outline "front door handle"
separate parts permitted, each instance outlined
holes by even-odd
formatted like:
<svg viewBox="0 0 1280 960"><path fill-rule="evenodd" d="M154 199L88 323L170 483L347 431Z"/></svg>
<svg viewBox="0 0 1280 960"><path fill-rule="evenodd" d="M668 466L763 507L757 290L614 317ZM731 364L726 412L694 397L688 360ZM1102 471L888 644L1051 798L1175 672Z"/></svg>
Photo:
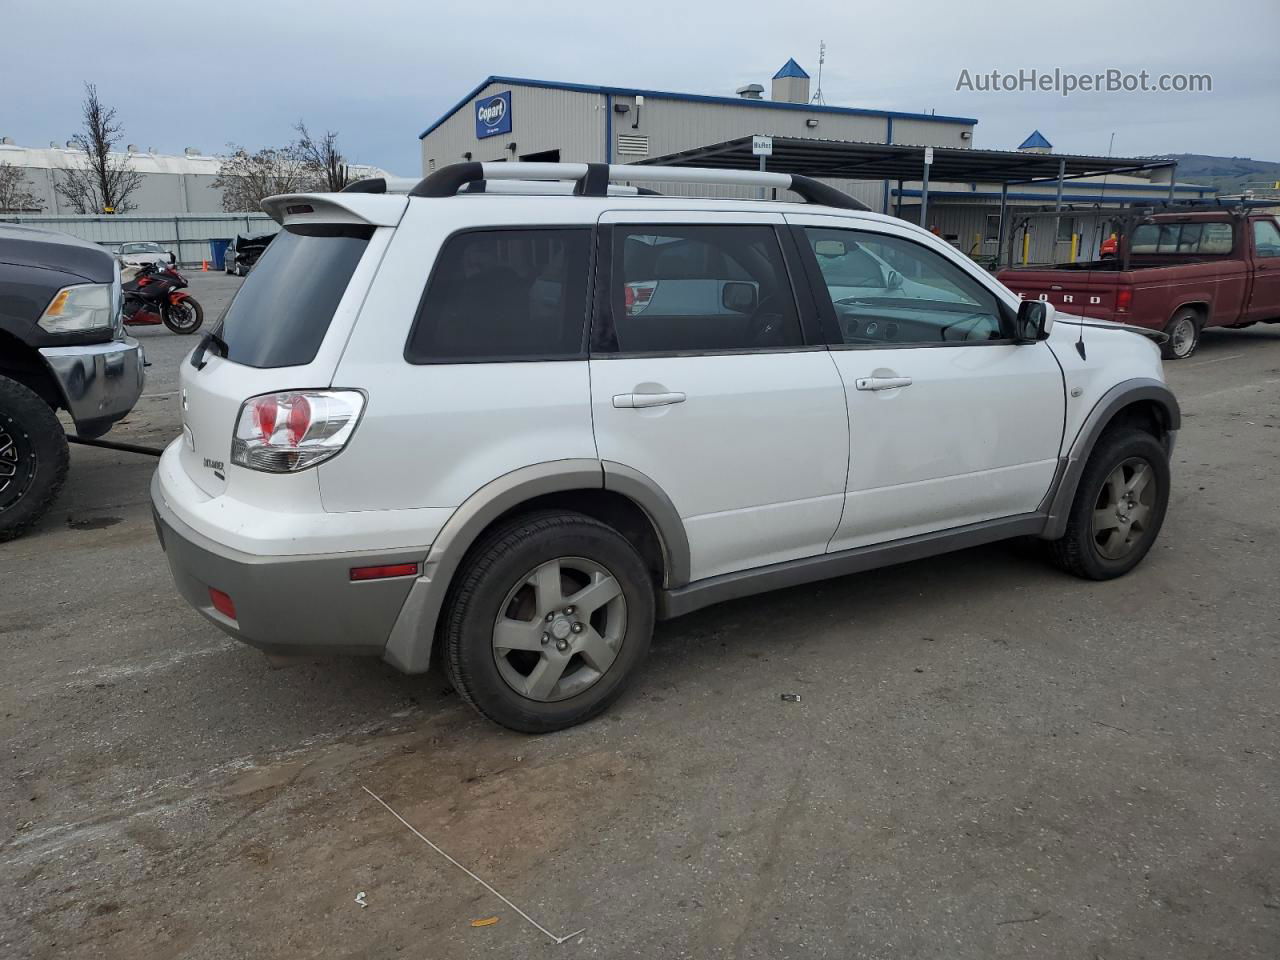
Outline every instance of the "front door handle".
<svg viewBox="0 0 1280 960"><path fill-rule="evenodd" d="M686 394L682 392L668 392L664 393L637 393L614 395L611 402L615 408L647 408L675 404L685 402Z"/></svg>
<svg viewBox="0 0 1280 960"><path fill-rule="evenodd" d="M856 389L862 391L881 391L901 388L912 385L912 379L908 377L868 377L856 379L855 383Z"/></svg>

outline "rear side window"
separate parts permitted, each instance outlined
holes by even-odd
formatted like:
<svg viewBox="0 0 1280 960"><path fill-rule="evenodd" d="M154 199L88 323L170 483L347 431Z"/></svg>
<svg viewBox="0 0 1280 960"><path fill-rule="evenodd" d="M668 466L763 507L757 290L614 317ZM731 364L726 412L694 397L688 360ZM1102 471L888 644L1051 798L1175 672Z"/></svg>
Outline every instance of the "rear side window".
<svg viewBox="0 0 1280 960"><path fill-rule="evenodd" d="M794 297L778 240L772 227L761 225L665 225L617 227L614 233L614 259L611 290L616 346L601 352L640 353L710 353L792 348L803 343Z"/></svg>
<svg viewBox="0 0 1280 960"><path fill-rule="evenodd" d="M467 231L450 237L441 250L417 314L405 352L406 360L414 364L576 358L584 356L591 231L588 227Z"/></svg>
<svg viewBox="0 0 1280 960"><path fill-rule="evenodd" d="M289 229L280 232L271 242L225 312L218 332L227 345L226 359L246 366L266 368L306 365L315 358L338 305L372 235L372 228L326 228L326 235L302 235Z"/></svg>
<svg viewBox="0 0 1280 960"><path fill-rule="evenodd" d="M1231 224L1219 222L1189 223L1150 223L1140 225L1133 230L1131 252L1135 254L1187 254L1214 255L1232 253L1234 236Z"/></svg>

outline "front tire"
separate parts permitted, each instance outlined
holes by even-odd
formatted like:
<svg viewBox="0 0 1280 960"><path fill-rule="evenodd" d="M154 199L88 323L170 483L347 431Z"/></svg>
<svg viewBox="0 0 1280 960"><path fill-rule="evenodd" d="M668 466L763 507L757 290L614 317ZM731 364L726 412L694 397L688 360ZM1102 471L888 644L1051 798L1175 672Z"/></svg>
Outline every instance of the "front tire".
<svg viewBox="0 0 1280 960"><path fill-rule="evenodd" d="M1166 326L1164 332L1170 337L1161 347L1162 357L1167 360L1185 359L1191 356L1198 346L1202 324L1199 315L1195 310L1188 308L1177 312Z"/></svg>
<svg viewBox="0 0 1280 960"><path fill-rule="evenodd" d="M203 308L193 297L188 297L171 304L163 311L163 320L166 326L173 332L180 335L188 335L193 333L201 327L203 322Z"/></svg>
<svg viewBox="0 0 1280 960"><path fill-rule="evenodd" d="M584 515L565 512L541 512L519 517L493 531L472 549L454 581L443 625L443 655L449 678L460 695L483 715L506 728L526 733L543 733L568 728L598 715L617 699L636 674L647 653L654 625L654 589L647 567L631 543L611 527Z"/></svg>
<svg viewBox="0 0 1280 960"><path fill-rule="evenodd" d="M47 512L64 483L69 463L68 443L62 425L46 402L24 385L0 375L0 542L15 538L23 533Z"/></svg>
<svg viewBox="0 0 1280 960"><path fill-rule="evenodd" d="M1163 445L1151 434L1128 427L1105 432L1090 456L1080 480L1063 538L1050 543L1050 556L1061 569L1085 579L1108 580L1129 572L1142 560L1159 534L1167 510L1171 477L1167 453Z"/></svg>

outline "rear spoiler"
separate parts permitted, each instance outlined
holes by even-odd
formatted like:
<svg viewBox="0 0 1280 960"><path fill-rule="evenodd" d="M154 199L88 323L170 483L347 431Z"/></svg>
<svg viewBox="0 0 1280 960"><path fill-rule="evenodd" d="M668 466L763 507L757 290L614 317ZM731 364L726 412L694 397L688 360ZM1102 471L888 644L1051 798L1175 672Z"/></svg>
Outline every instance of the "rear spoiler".
<svg viewBox="0 0 1280 960"><path fill-rule="evenodd" d="M270 196L261 202L262 210L283 226L314 224L343 224L373 226L397 226L407 206L407 198L399 195L375 195L359 193L331 193L321 194L308 193Z"/></svg>

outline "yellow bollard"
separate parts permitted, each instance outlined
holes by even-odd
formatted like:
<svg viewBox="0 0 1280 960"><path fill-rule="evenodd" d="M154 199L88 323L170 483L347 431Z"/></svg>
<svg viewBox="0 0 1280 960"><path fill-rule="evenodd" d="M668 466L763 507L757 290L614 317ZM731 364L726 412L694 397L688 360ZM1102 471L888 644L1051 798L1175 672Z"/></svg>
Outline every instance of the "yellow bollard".
<svg viewBox="0 0 1280 960"><path fill-rule="evenodd" d="M1070 262L1074 263L1077 259L1080 238L1080 234L1073 233L1071 239Z"/></svg>
<svg viewBox="0 0 1280 960"><path fill-rule="evenodd" d="M1024 233L1022 257L1022 265L1027 265L1029 260L1029 254L1030 242L1029 231L1025 231Z"/></svg>
<svg viewBox="0 0 1280 960"><path fill-rule="evenodd" d="M971 251L971 255L977 255L981 254L982 248L982 233L975 233L973 239L973 245Z"/></svg>

